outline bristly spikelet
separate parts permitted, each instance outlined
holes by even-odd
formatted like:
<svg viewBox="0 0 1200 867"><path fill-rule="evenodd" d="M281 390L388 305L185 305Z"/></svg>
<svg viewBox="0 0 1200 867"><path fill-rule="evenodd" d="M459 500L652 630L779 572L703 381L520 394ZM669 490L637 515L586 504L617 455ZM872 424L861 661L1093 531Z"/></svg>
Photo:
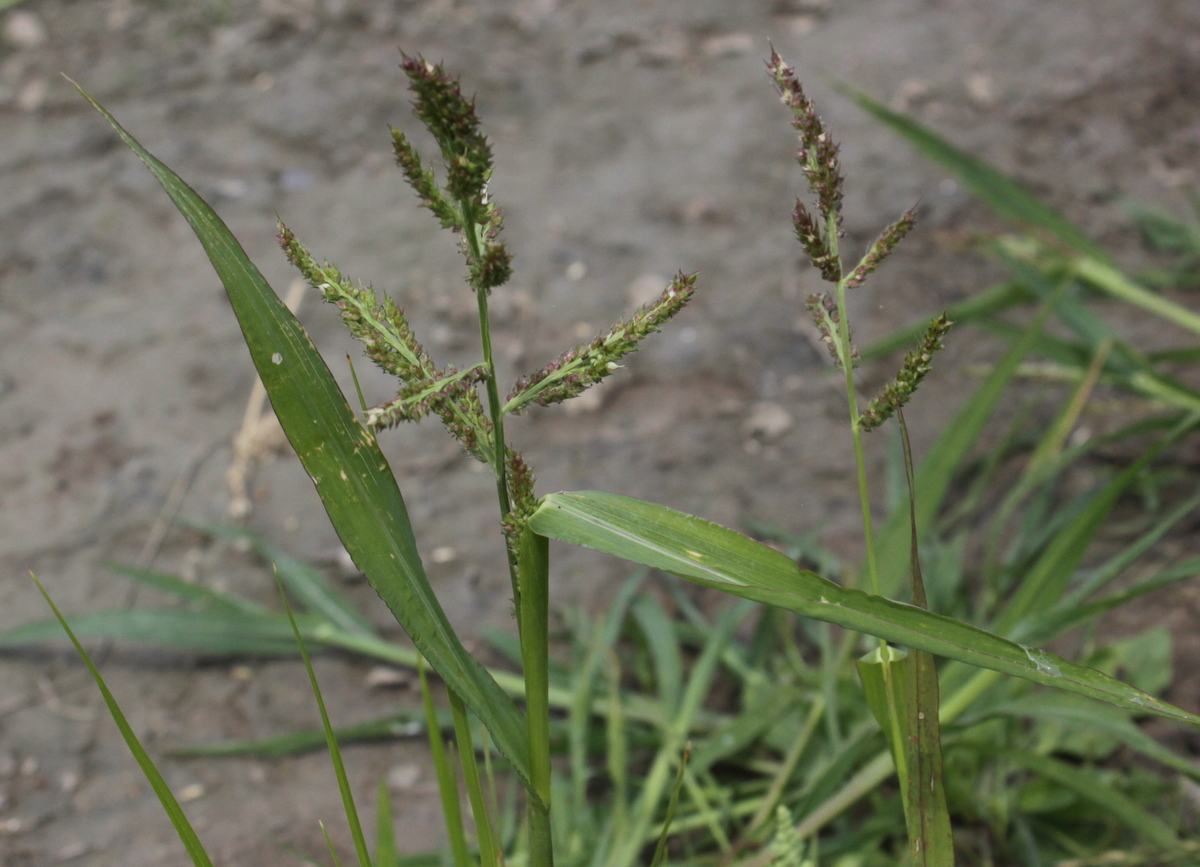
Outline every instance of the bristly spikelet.
<svg viewBox="0 0 1200 867"><path fill-rule="evenodd" d="M847 288L858 288L869 274L875 271L883 261L915 225L915 207L905 212L899 219L885 229L847 278L846 284Z"/></svg>
<svg viewBox="0 0 1200 867"><path fill-rule="evenodd" d="M943 348L942 338L953 324L944 314L931 320L919 347L907 354L901 369L893 382L886 385L879 395L873 399L859 417L858 426L862 431L870 431L880 426L911 398L917 387L930 370L933 355Z"/></svg>
<svg viewBox="0 0 1200 867"><path fill-rule="evenodd" d="M431 132L439 145L446 170L444 190L438 188L432 171L424 169L418 154L404 135L393 128L392 133L397 161L424 204L438 217L444 227L460 232L460 244L468 265L472 289L485 293L507 281L511 275L511 258L499 236L503 221L502 213L489 198L486 188L494 166L491 145L482 133L474 102L464 97L458 81L447 75L441 65L432 64L420 57L403 56L402 66L415 96L414 113Z"/></svg>
<svg viewBox="0 0 1200 867"><path fill-rule="evenodd" d="M503 225L503 212L490 202L486 202L488 209L486 228L483 234L482 254L477 261L467 248L466 252L473 286L486 291L506 283L512 274L511 257L502 242L497 240Z"/></svg>
<svg viewBox="0 0 1200 867"><path fill-rule="evenodd" d="M818 330L821 340L826 346L837 367L844 367L844 360L841 356L840 344L837 337L838 326L840 321L836 302L829 294L809 294L806 300L806 304L813 322ZM850 353L851 367L855 364L858 358L857 348L851 344Z"/></svg>
<svg viewBox="0 0 1200 867"><path fill-rule="evenodd" d="M422 204L438 217L442 227L458 231L462 229L462 216L453 205L447 202L436 183L433 171L424 168L419 155L402 131L394 127L389 127L393 140L393 149L397 164L420 199Z"/></svg>
<svg viewBox="0 0 1200 867"><path fill-rule="evenodd" d="M840 238L841 213L844 179L840 171L838 156L838 147L797 79L793 68L785 63L777 52L772 49L768 68L780 91L781 100L793 113L793 126L799 133L800 143L797 158L808 181L809 188L818 199L818 209L824 220L832 222Z"/></svg>
<svg viewBox="0 0 1200 867"><path fill-rule="evenodd" d="M679 273L655 301L640 307L629 320L616 323L606 334L598 336L588 343L574 347L529 377L519 379L507 400L505 412L518 412L529 403L547 406L576 396L620 368L619 360L637 349L641 340L660 329L661 325L683 309L694 293L696 276Z"/></svg>
<svg viewBox="0 0 1200 867"><path fill-rule="evenodd" d="M414 381L407 384L394 399L367 411L366 422L368 427L379 428L391 427L403 421L417 421L432 412L440 414L452 412L453 407L461 402L464 395L478 383L486 379L486 367L480 364L461 372L453 368L443 371L435 378Z"/></svg>
<svg viewBox="0 0 1200 867"><path fill-rule="evenodd" d="M438 375L437 369L413 333L402 311L387 297L381 305L372 288L356 286L329 262L319 263L295 237L292 231L280 221L278 225L278 240L289 262L295 266L310 284L321 293L323 299L337 307L341 318L356 339L363 343L367 357L383 370L407 382L430 379Z"/></svg>
<svg viewBox="0 0 1200 867"><path fill-rule="evenodd" d="M520 453L509 449L507 455L507 481L511 507L510 511L503 519L501 524L514 564L519 559L518 548L520 535L526 524L537 508L537 500L534 493L535 477L532 469L525 461Z"/></svg>
<svg viewBox="0 0 1200 867"><path fill-rule="evenodd" d="M490 144L480 130L480 123L473 100L464 98L458 81L447 75L441 65L430 63L419 56L413 57L403 54L401 67L409 78L411 88L416 97L414 113L433 135L440 147L447 171L446 191L456 200L477 201L481 199L492 169L492 154Z"/></svg>
<svg viewBox="0 0 1200 867"><path fill-rule="evenodd" d="M797 238L806 252L811 262L820 272L823 278L830 282L837 282L841 277L841 265L839 257L835 255L831 249L824 231L818 226L803 203L797 198L793 215L793 226Z"/></svg>

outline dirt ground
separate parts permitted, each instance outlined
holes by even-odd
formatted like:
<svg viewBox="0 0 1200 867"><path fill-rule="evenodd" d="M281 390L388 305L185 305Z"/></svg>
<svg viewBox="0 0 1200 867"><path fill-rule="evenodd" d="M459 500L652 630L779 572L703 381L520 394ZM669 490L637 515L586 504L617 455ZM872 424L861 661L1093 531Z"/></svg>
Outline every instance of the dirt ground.
<svg viewBox="0 0 1200 867"><path fill-rule="evenodd" d="M821 284L799 257L787 217L800 183L788 121L763 70L769 40L793 62L843 145L849 249L857 251L902 210L922 199L920 228L855 300L860 342L985 286L997 272L952 244L961 230L990 224L962 190L831 91L841 79L914 114L958 144L1010 171L1121 255L1137 255L1120 203L1130 200L1183 214L1180 185L1200 180L1200 5L1191 0L552 0L24 0L3 13L0 79L0 628L46 617L26 574L35 570L68 613L160 601L103 571L102 561L154 565L269 599L270 575L253 558L169 525L173 517L226 519L233 497L225 477L255 377L221 287L186 226L153 179L58 73L75 78L216 207L281 294L294 278L274 245L277 212L315 252L398 298L439 361L475 361L474 306L452 241L416 203L390 159L386 122L414 131L396 49L444 61L474 93L497 154L492 193L504 209L517 277L494 298L498 359L511 376L527 372L658 292L676 269L701 272L697 300L580 411L531 411L509 434L538 470L540 490L602 488L652 499L735 526L752 516L797 530L823 526L825 541L853 555L855 512L837 388L825 373L800 299ZM169 867L187 859L75 658L57 649L0 660L0 863L14 867ZM106 676L149 749L278 733L317 723L298 663L216 664L120 645L107 655ZM275 762L168 761L163 766L219 865L326 863L317 818L346 842L327 757L317 754ZM407 498L432 577L451 618L466 629L507 625L509 605L490 483L432 423L382 438ZM299 463L266 433L250 471L248 525L279 547L327 565L382 625L391 618L369 589L347 577L338 542ZM441 822L419 742L350 749L350 772L364 798L383 776L395 783L399 841L409 851L436 846ZM340 723L364 720L417 700L410 688L369 689L369 664L326 656L317 665ZM625 566L556 548L556 604L601 605ZM945 366L912 415L925 442L973 380ZM342 379L349 342L330 310L307 297L300 316ZM952 351L959 361L987 359L989 346L970 336ZM386 382L367 376L368 391L386 398ZM1174 611L1180 634L1194 611Z"/></svg>

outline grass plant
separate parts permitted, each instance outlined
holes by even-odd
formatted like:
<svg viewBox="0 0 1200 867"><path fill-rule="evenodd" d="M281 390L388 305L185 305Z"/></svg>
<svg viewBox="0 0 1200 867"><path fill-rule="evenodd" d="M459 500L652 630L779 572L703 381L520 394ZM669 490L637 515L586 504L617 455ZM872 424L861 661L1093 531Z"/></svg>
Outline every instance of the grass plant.
<svg viewBox="0 0 1200 867"><path fill-rule="evenodd" d="M694 275L678 274L655 300L591 341L567 350L502 395L492 355L488 294L511 275L500 210L487 193L493 157L472 103L439 65L404 57L416 115L437 141L443 165L439 180L402 130L391 130L397 162L424 207L457 236L478 310L481 361L461 371L434 363L398 306L317 258L280 222L278 238L288 258L337 311L370 359L400 381L394 398L354 412L311 342L212 209L85 94L160 181L195 231L224 284L271 403L352 558L411 637L415 651L388 642L312 568L237 530L277 567L281 586L303 609L281 615L243 598L147 570L117 570L189 603L163 611L97 612L74 619L74 635L116 635L216 654L294 654L296 646L336 648L420 669L424 718L392 718L354 733L383 734L422 722L432 744L454 864L623 867L649 861L799 865L954 864L1048 864L1050 857L1093 858L1131 840L1167 859L1187 850L1176 823L1147 809L1168 794L1156 777L1106 766L1125 751L1142 754L1193 780L1200 768L1144 735L1135 720L1151 714L1196 725L1200 719L1158 698L1166 636L1160 629L1123 641L1104 641L1093 629L1102 613L1200 570L1197 560L1144 571L1120 590L1111 591L1196 505L1195 499L1160 508L1098 565L1084 559L1124 497L1150 481L1159 456L1200 425L1200 396L1164 366L1116 337L1090 307L1084 287L1196 332L1195 316L1122 274L1082 233L987 166L858 94L858 102L965 178L991 205L1040 231L996 243L1014 279L902 335L910 350L894 379L871 401L860 398L846 302L914 226L915 213L902 214L853 266L842 263L839 148L790 68L773 52L768 67L799 136L798 159L815 205L798 200L792 218L798 242L832 290L808 301L816 327L843 375L864 531L864 564L838 568L841 584L817 573L840 565L807 537L760 526L765 542L672 509L610 492L535 493L534 471L506 438L507 417L570 399L619 369L621 359L682 310L698 286ZM522 674L482 666L451 629L425 574L400 491L376 440L379 430L434 414L469 455L492 471L507 553L518 637L509 654ZM567 631L568 668L550 660L550 538L595 549L742 599L710 618L667 578L674 614L635 577L598 623L576 615ZM917 466L909 452L901 408L929 371L951 319L968 320L1010 337L1012 345ZM1035 351L1052 360L1075 389L1050 424L1015 426L980 460L979 441L997 428L996 409ZM1156 411L1082 443L1067 438L1099 382L1151 400ZM888 515L873 516L863 435L896 416ZM386 789L381 791L375 855L370 855L343 772L337 773L360 866L403 864L388 830ZM1139 458L1079 491L1065 481L1107 445L1137 443ZM521 782L524 823L519 831L495 796L492 749ZM450 720L435 711L425 674L425 659L449 691ZM164 801L197 865L207 858L167 791ZM0 634L0 648L46 639L46 624ZM715 682L731 683L736 699L723 709L705 705ZM321 705L325 741L338 769L340 734ZM1078 663L1039 648L1073 634ZM1015 325L998 314L1028 302L1037 306L1033 321ZM459 771L474 817L474 841L459 810ZM150 760L133 740L129 745L153 782ZM1054 317L1072 336L1052 336L1045 326ZM92 668L119 726L121 712ZM844 811L865 798L869 808L849 819Z"/></svg>

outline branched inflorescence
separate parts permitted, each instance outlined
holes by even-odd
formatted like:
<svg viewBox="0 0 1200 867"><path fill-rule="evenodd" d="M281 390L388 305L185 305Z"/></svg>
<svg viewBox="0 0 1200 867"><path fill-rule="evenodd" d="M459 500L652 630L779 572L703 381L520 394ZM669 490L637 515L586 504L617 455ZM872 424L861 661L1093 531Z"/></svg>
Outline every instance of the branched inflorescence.
<svg viewBox="0 0 1200 867"><path fill-rule="evenodd" d="M419 156L405 135L395 127L391 129L396 160L423 204L437 216L442 226L461 233L461 246L469 268L471 285L477 291L485 292L506 282L511 275L511 258L499 237L503 221L503 214L489 199L486 188L494 166L490 143L482 133L474 102L463 95L458 81L447 75L440 64L432 64L420 57L404 55L402 65L415 95L414 113L433 135L440 148L446 172L444 189L438 188L433 171L424 168Z"/></svg>
<svg viewBox="0 0 1200 867"><path fill-rule="evenodd" d="M402 387L394 399L367 411L367 425L376 428L392 427L402 421L416 421L431 413L437 415L468 452L486 460L485 446L492 427L473 388L486 374L481 364L460 372L453 368L439 370L416 338L402 310L389 297L380 302L373 288L357 286L330 263L318 263L287 226L279 222L278 240L287 258L324 299L338 308L343 322L365 348L367 357L383 370L401 379Z"/></svg>
<svg viewBox="0 0 1200 867"><path fill-rule="evenodd" d="M953 324L944 314L931 320L920 344L916 349L907 354L901 369L893 381L886 385L877 397L872 400L860 416L858 425L861 430L870 431L880 426L908 401L919 384L930 371L932 356L943 347L942 338Z"/></svg>
<svg viewBox="0 0 1200 867"><path fill-rule="evenodd" d="M851 272L845 275L838 249L844 181L840 171L837 146L796 77L794 70L773 50L767 67L793 117L792 123L800 137L798 159L817 204L821 222L798 199L792 216L795 233L808 258L824 279L837 285L837 294L810 294L806 302L821 339L839 368L852 368L858 358L845 317L845 290L859 288L899 244L915 224L915 208L909 210L885 229ZM848 393L857 431L869 431L879 426L909 399L930 368L933 353L942 348L941 339L952 324L944 315L932 321L919 347L907 356L898 375L861 414L855 412L856 401L851 372L847 370Z"/></svg>
<svg viewBox="0 0 1200 867"><path fill-rule="evenodd" d="M797 79L793 68L785 63L773 49L768 68L780 92L781 101L790 109L793 116L792 124L799 134L800 141L797 156L810 190L817 199L817 209L825 225L820 225L800 199L796 201L793 220L796 235L812 262L826 280L836 283L841 277L841 265L831 235L840 237L842 220L841 209L844 182L838 159L838 147Z"/></svg>
<svg viewBox="0 0 1200 867"><path fill-rule="evenodd" d="M414 97L413 112L437 141L446 171L441 184L402 130L390 128L396 161L421 203L435 215L443 227L457 232L468 266L470 287L479 294L486 360L463 370L438 367L416 338L402 310L385 296L380 298L372 288L355 285L335 265L316 260L287 227L280 222L278 240L289 260L324 299L337 307L343 321L378 367L401 380L396 397L366 411L366 426L377 429L435 414L470 454L493 466L506 507L504 526L513 545L517 532L536 506L532 471L520 455L505 446L501 418L531 403L547 405L571 398L618 369L620 359L637 349L638 343L682 309L694 292L695 276L678 275L657 299L589 343L570 350L527 379L520 379L503 407L495 390L486 319L486 293L511 277L511 259L500 237L504 215L489 197L487 187L493 168L492 148L481 130L473 99L464 96L458 81L421 57L404 55L402 65ZM485 410L476 386L487 385L489 410Z"/></svg>
<svg viewBox="0 0 1200 867"><path fill-rule="evenodd" d="M617 323L608 332L569 350L532 375L519 379L513 391L507 398L506 411L515 413L531 402L545 407L574 397L620 368L620 359L636 350L641 340L660 329L661 325L683 309L694 293L696 274L686 275L680 273L666 288L657 300L639 308L630 319Z"/></svg>

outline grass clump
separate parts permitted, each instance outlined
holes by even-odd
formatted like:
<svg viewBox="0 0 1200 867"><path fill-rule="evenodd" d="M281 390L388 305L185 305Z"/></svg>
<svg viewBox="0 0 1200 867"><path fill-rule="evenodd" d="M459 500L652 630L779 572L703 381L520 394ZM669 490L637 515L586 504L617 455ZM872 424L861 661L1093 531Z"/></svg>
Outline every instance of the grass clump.
<svg viewBox="0 0 1200 867"><path fill-rule="evenodd" d="M227 290L271 403L351 556L415 643L415 652L388 643L312 569L254 540L302 611L280 615L237 597L143 570L123 571L192 603L166 612L92 613L74 621L77 633L121 635L223 654L294 653L295 645L337 648L420 668L425 707L420 717L385 720L352 733L378 735L423 722L433 749L454 864L623 867L644 862L835 865L992 863L1035 864L1103 857L1103 846L1133 840L1164 859L1187 851L1175 824L1147 808L1167 793L1154 777L1107 768L1124 751L1138 752L1196 780L1197 767L1144 735L1134 722L1148 713L1196 725L1200 719L1157 698L1165 683L1137 660L1164 653L1162 630L1124 641L1101 641L1087 631L1102 613L1198 571L1194 560L1138 576L1118 592L1108 589L1196 507L1195 499L1161 510L1102 564L1085 568L1085 556L1121 498L1146 480L1159 456L1200 424L1200 400L1188 386L1113 336L1074 290L1078 281L1194 331L1194 317L1123 275L1075 229L985 165L858 95L859 102L969 179L991 204L1043 231L996 243L1015 280L904 334L910 350L894 379L872 400L860 398L846 301L914 228L915 212L905 212L848 268L840 248L844 183L836 143L790 67L774 51L767 66L799 136L798 160L811 196L792 211L796 239L831 291L808 299L814 322L843 377L864 531L864 566L841 565L807 537L759 526L757 539L659 505L613 493L582 491L537 495L534 470L506 437L507 417L568 400L620 369L621 360L682 310L697 288L696 276L680 273L655 300L587 343L569 349L502 392L492 353L489 293L512 275L501 210L487 192L494 159L472 102L441 66L404 56L416 116L439 144L441 172L429 168L403 131L391 130L397 163L423 206L456 235L478 311L480 360L463 370L436 365L396 304L315 257L281 221L278 237L288 259L337 311L370 360L398 380L395 396L354 412L311 342L210 207L93 102L159 180L196 232ZM375 438L380 430L434 414L468 454L491 470L507 555L518 636L495 642L521 672L484 668L453 632L429 583L399 488ZM953 318L983 324L1011 338L1011 344L918 466L909 451L902 409L929 371ZM674 611L636 577L599 621L573 615L565 641L570 667L550 658L550 538L613 554L675 578L660 584ZM1074 392L1050 425L1014 425L983 459L972 455L1033 351L1076 373ZM1067 438L1098 381L1157 400L1162 410L1080 445ZM873 516L863 436L896 417L887 517ZM360 865L399 865L383 789L375 855L370 855L343 772L338 775ZM1138 442L1139 458L1073 493L1063 479L1105 444ZM713 616L697 610L676 578L742 598ZM501 802L496 796L494 757L519 778L522 797ZM1073 643L1077 662L1039 648L1083 627L1088 638ZM432 705L425 664L447 685L449 719ZM997 314L1024 302L1037 306L1032 321L1017 326ZM323 739L340 769L339 734L322 706ZM44 625L0 635L9 646L46 637ZM477 831L470 840L458 800L460 772ZM721 708L705 704L716 683L728 684L734 698ZM1073 338L1049 336L1052 316L1071 326ZM196 865L206 863L203 850L181 829ZM310 743L302 738L266 745L277 752Z"/></svg>

